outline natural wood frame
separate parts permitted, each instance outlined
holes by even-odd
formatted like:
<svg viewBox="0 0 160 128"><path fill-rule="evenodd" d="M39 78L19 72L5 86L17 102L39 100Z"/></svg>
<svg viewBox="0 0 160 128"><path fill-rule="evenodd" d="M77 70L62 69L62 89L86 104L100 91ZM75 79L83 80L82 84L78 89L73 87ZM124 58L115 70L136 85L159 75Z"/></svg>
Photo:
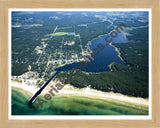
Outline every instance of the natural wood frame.
<svg viewBox="0 0 160 128"><path fill-rule="evenodd" d="M100 127L104 128L109 127L116 128L120 128L124 127L129 128L159 128L160 126L160 85L160 81L159 76L160 68L158 64L160 64L160 51L158 48L160 47L159 42L160 44L160 16L159 18L160 12L160 1L158 0L113 0L115 1L109 0L88 0L90 1L82 0L43 0L0 0L0 87L1 85L0 92L0 128L9 128L13 127L20 128L24 128L45 127L50 128L54 127L67 128L79 128L84 127L89 128ZM8 120L8 114L9 110L8 109L8 83L9 85L8 79L9 75L8 70L9 72L8 59L8 44L9 40L8 17L9 8L107 8L151 8L152 10L152 119L150 120Z"/></svg>

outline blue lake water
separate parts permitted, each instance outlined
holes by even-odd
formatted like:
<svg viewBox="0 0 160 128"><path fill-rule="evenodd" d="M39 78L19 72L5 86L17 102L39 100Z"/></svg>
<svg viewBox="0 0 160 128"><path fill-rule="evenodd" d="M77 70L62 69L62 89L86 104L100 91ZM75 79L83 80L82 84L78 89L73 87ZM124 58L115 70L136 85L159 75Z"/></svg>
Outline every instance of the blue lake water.
<svg viewBox="0 0 160 128"><path fill-rule="evenodd" d="M94 60L92 60L89 62L87 64L84 69L82 69L83 71L90 72L99 72L110 71L110 70L108 66L113 62L115 62L125 65L125 62L121 60L118 56L118 54L116 50L115 52L115 48L109 45L106 45L106 43L108 44L110 43L107 43L105 39L107 35L105 35L98 37L98 38L91 41L90 48L92 51L95 48L97 48L97 45L100 43L106 46L105 47L103 50L101 50L99 54L95 56ZM127 40L125 36L124 37L124 33L121 32L116 38L111 38L113 39L112 42L117 43L122 43L133 42L135 41L131 41ZM73 64L68 64L59 68L56 69L56 71L67 71L72 69L76 66L78 66L78 63L71 63Z"/></svg>

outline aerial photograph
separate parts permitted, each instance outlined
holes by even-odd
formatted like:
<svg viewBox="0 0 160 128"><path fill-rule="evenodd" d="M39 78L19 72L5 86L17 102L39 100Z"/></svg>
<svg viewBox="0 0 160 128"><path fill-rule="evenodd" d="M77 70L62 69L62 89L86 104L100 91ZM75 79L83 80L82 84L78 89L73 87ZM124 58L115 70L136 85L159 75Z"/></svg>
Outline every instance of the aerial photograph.
<svg viewBox="0 0 160 128"><path fill-rule="evenodd" d="M42 116L46 115L51 116L74 116L88 116L86 115L95 116L109 116L113 115L126 116L141 116L149 115L149 59L150 40L149 37L149 11L129 10L125 11L121 10L82 10L64 10L23 10L11 10L10 25L11 39L10 43L11 51L10 70L11 68L10 87L10 106L11 116Z"/></svg>

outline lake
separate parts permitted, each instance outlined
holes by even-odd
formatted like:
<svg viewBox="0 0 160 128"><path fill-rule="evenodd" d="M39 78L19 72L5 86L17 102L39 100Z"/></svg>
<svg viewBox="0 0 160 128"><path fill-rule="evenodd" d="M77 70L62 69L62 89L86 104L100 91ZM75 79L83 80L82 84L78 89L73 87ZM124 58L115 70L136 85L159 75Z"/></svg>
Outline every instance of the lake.
<svg viewBox="0 0 160 128"><path fill-rule="evenodd" d="M110 45L105 45L107 43L105 39L107 35L103 35L91 41L91 42L89 46L92 51L93 49L98 47L96 46L100 43L104 45L106 46L99 54L95 56L94 60L91 60L83 70L83 71L88 72L99 72L110 71L109 67L107 66L113 62L119 63L125 65L125 62L121 60L118 56L118 54L116 50L115 52L115 48ZM116 38L111 38L113 39L112 42L117 43L122 43L133 42L135 41L130 41L126 39L126 37L122 31L121 34L120 32ZM59 71L67 71L72 69L76 66L78 66L78 62L70 64L68 64L64 66L60 67L54 70Z"/></svg>

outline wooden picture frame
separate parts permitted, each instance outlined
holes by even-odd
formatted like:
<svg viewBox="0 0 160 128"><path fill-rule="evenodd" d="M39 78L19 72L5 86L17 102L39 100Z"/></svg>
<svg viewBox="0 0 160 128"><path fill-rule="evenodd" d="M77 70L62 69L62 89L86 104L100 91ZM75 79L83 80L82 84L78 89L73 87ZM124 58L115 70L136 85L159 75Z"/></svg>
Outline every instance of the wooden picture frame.
<svg viewBox="0 0 160 128"><path fill-rule="evenodd" d="M8 1L1 0L0 3L0 81L1 85L0 94L0 127L5 128L9 128L14 127L18 128L37 127L45 127L49 128L53 127L70 128L79 128L84 127L88 128L93 127L112 127L117 128L117 127L121 128L125 127L142 128L152 128L150 127L156 128L160 127L160 118L159 120L160 112L160 90L159 86L160 82L159 77L159 73L160 69L158 64L160 63L159 54L159 45L160 39L159 35L160 33L159 29L160 23L159 25L160 19L159 17L160 13L160 4L159 0L144 0L140 1L136 0L135 1L121 0L112 1L108 0L104 1L98 1L90 0L92 1L76 0L71 1L59 0L55 0L51 1L47 0L35 0L37 1L29 0L30 1L22 0L14 0L16 1L6 0ZM9 9L11 8L67 8L123 8L150 8L152 11L152 39L152 85L152 97L152 119L134 120L106 120L108 119L102 120L63 120L9 120L9 109L8 105L9 93L9 80L8 82L9 74L9 65L8 61L9 55L9 27L8 29L9 21L8 23L9 17Z"/></svg>

